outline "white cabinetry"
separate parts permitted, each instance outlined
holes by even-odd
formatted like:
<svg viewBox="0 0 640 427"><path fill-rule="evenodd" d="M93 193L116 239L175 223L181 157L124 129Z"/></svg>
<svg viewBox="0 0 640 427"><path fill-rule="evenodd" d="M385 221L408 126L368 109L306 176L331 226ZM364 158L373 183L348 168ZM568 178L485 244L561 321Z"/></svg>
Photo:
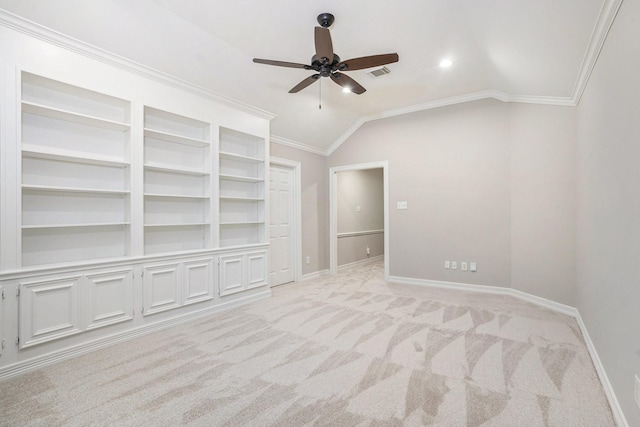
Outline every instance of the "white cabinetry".
<svg viewBox="0 0 640 427"><path fill-rule="evenodd" d="M215 288L213 269L214 264L213 257L206 257L176 262L157 263L145 266L143 273L143 312L145 316L181 307L200 302L209 301L214 298L214 286Z"/></svg>
<svg viewBox="0 0 640 427"><path fill-rule="evenodd" d="M265 201L265 172L266 168L265 139L259 137L220 127L219 166L219 189L220 247L227 247L261 243L266 243L265 222L266 218Z"/></svg>
<svg viewBox="0 0 640 427"><path fill-rule="evenodd" d="M220 295L223 296L229 295L250 289L266 285L268 281L268 274L267 255L266 251L258 251L241 254L222 255L219 257L220 277Z"/></svg>
<svg viewBox="0 0 640 427"><path fill-rule="evenodd" d="M19 284L20 342L21 349L62 338L82 332L126 321L133 319L133 270L126 269L93 271L82 274L64 274L48 276L34 280L27 280Z"/></svg>
<svg viewBox="0 0 640 427"><path fill-rule="evenodd" d="M146 254L202 249L211 247L211 199L210 195L211 177L210 126L206 123L151 108L145 106L144 153L144 246Z"/></svg>
<svg viewBox="0 0 640 427"><path fill-rule="evenodd" d="M126 101L23 72L22 77L21 164L21 227L22 231L21 252L22 266L29 266L128 256L130 244L130 124L130 104Z"/></svg>
<svg viewBox="0 0 640 427"><path fill-rule="evenodd" d="M270 296L267 278L268 216L266 187L270 114L184 83L99 51L82 52L81 45L60 46L63 35L36 37L33 26L17 29L0 25L0 45L2 49L0 125L0 291L0 379L181 322Z"/></svg>

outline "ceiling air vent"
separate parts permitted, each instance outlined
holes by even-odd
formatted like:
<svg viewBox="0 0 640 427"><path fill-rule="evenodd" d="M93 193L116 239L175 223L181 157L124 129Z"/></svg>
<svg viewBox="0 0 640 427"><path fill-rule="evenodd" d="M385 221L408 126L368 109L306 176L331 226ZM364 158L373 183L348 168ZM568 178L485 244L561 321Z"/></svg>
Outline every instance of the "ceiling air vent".
<svg viewBox="0 0 640 427"><path fill-rule="evenodd" d="M390 73L390 70L384 66L380 67L372 70L367 73L368 74L373 77L377 78Z"/></svg>

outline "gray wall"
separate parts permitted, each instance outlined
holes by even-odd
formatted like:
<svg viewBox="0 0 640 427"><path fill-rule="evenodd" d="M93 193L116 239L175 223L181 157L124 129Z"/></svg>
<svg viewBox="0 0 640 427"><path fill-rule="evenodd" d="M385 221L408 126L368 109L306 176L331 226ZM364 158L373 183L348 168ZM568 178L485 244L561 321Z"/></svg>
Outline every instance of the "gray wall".
<svg viewBox="0 0 640 427"><path fill-rule="evenodd" d="M384 229L384 213L383 170L379 168L366 170L346 171L337 173L337 222L338 242L337 246L338 254L337 261L339 266L383 255L384 251L384 233L353 236L340 236L341 233L361 232ZM368 245L370 249L370 256L365 252Z"/></svg>
<svg viewBox="0 0 640 427"><path fill-rule="evenodd" d="M270 151L271 156L297 161L301 163L301 184L302 198L301 202L302 216L302 271L303 275L327 270L329 263L328 259L329 211L328 203L329 199L328 174L328 169L326 165L326 157L316 154L291 148L278 144L270 144ZM310 263L306 264L306 256L310 256Z"/></svg>
<svg viewBox="0 0 640 427"><path fill-rule="evenodd" d="M511 225L511 287L532 294L575 306L575 292L576 196L576 153L575 108L545 106L529 104L512 104L510 108L510 125L511 203L510 207Z"/></svg>
<svg viewBox="0 0 640 427"><path fill-rule="evenodd" d="M568 304L574 304L575 269L575 108L512 104L491 100L484 100L415 113L367 123L329 157L329 166L388 160L390 193L390 275L395 276L516 288L546 298ZM478 273L444 269L444 260L478 262ZM408 210L394 209L398 201L408 201Z"/></svg>
<svg viewBox="0 0 640 427"><path fill-rule="evenodd" d="M640 411L633 400L634 392L633 375L640 373L640 93L640 2L625 1L621 7L578 107L577 126L578 131L577 254L577 283L576 294L577 306L585 323L630 426L640 426Z"/></svg>

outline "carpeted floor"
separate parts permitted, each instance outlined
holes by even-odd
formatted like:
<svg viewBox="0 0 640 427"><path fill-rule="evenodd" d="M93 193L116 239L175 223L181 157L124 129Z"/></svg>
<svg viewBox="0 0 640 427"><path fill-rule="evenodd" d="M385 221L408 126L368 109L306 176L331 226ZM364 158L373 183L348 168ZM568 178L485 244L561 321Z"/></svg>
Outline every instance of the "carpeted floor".
<svg viewBox="0 0 640 427"><path fill-rule="evenodd" d="M125 426L170 426L184 424L208 426L517 426L615 426L612 414L575 319L505 296L497 296L384 283L381 261L343 271L336 277L326 276L312 281L275 288L273 298L105 349L0 383L0 425L7 426Z"/></svg>

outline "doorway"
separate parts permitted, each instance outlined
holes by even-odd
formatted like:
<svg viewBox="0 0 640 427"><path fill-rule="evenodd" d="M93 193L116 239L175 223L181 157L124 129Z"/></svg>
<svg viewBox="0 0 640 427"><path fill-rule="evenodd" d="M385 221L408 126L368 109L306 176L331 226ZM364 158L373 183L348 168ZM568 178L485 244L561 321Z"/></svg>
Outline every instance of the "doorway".
<svg viewBox="0 0 640 427"><path fill-rule="evenodd" d="M269 254L270 276L269 280L271 287L301 280L301 206L300 163L273 157L270 159L269 214Z"/></svg>
<svg viewBox="0 0 640 427"><path fill-rule="evenodd" d="M334 167L330 168L330 255L330 274L336 274L338 270L338 177L339 172L356 171L360 171L372 169L382 169L383 192L384 240L384 259L385 281L389 276L389 199L388 195L389 191L388 178L388 161L383 161L379 162L375 162Z"/></svg>

